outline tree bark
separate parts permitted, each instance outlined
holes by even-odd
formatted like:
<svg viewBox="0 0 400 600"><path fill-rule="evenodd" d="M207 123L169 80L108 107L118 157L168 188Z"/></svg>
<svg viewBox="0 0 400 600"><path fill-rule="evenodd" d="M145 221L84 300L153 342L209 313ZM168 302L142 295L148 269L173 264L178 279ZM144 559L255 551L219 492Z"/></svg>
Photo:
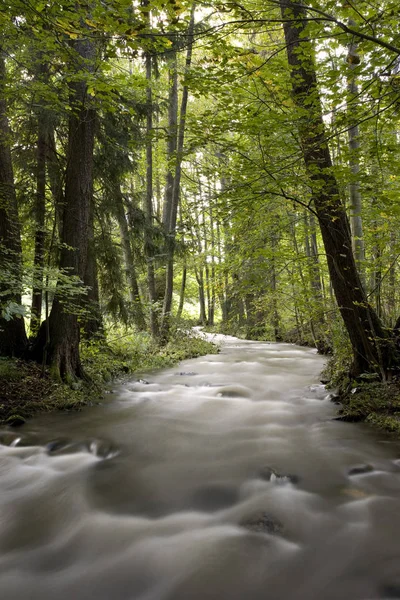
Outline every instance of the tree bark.
<svg viewBox="0 0 400 600"><path fill-rule="evenodd" d="M31 315L30 326L30 336L34 338L40 326L42 310L43 286L43 278L45 255L45 235L46 197L46 162L48 133L47 126L47 115L44 107L40 106L38 111L37 124L37 145L36 152L37 156L36 165L36 187L35 210L35 236L34 259L34 273L32 291ZM40 65L39 79L47 73L47 66L43 64Z"/></svg>
<svg viewBox="0 0 400 600"><path fill-rule="evenodd" d="M177 320L179 321L181 318L183 310L185 297L186 284L187 276L187 270L186 259L185 259L182 271L182 276L180 293L180 297L179 304L177 312Z"/></svg>
<svg viewBox="0 0 400 600"><path fill-rule="evenodd" d="M120 184L116 184L114 193L115 203L115 211L120 231L123 252L124 256L126 277L129 289L130 301L132 306L134 323L140 332L146 330L146 322L144 316L142 304L139 291L135 266L128 226L124 206L123 197Z"/></svg>
<svg viewBox="0 0 400 600"><path fill-rule="evenodd" d="M75 54L77 78L70 83L70 105L72 110L69 120L68 146L66 176L60 259L60 269L64 274L76 276L83 282L86 276L91 204L93 200L93 155L95 131L95 111L91 104L84 76L86 71L94 67L95 51L93 43L84 38L75 41L71 44ZM79 353L80 329L77 310L68 308L68 300L65 296L65 290L58 284L48 323L48 340L41 329L34 352L35 357L45 361L49 364L55 377L69 380L84 376Z"/></svg>
<svg viewBox="0 0 400 600"><path fill-rule="evenodd" d="M2 48L0 46L0 262L1 276L0 291L12 290L1 297L1 303L0 310L11 303L21 306L22 270L22 254L20 228L10 145L10 130L7 115L6 88L6 69L5 60ZM24 319L15 315L10 310L10 317L2 318L0 311L0 355L7 356L21 356L25 350L27 342Z"/></svg>
<svg viewBox="0 0 400 600"><path fill-rule="evenodd" d="M349 162L351 174L351 180L349 185L350 199L350 221L352 236L352 244L356 265L358 269L363 286L365 287L364 271L365 263L365 251L362 218L362 201L359 177L360 169L359 150L360 146L359 133L359 128L357 120L357 108L359 91L354 71L360 61L357 49L357 44L353 41L349 44L347 60L351 75L348 79L347 86L348 99L347 106L347 110L349 121L348 135L349 141ZM350 19L348 24L356 27L356 23Z"/></svg>
<svg viewBox="0 0 400 600"><path fill-rule="evenodd" d="M153 117L152 78L152 57L148 51L145 58L146 66L147 93L146 140L146 185L145 210L145 238L144 242L147 265L147 277L149 300L150 305L149 309L150 331L153 339L159 339L159 326L156 308L157 294L155 276L155 259L154 255L153 230L153 152L152 147Z"/></svg>
<svg viewBox="0 0 400 600"><path fill-rule="evenodd" d="M292 97L298 113L298 127L301 146L312 189L315 209L321 229L331 279L337 303L349 336L353 352L353 374L358 375L364 372L377 372L384 380L388 375L388 371L392 368L394 359L394 346L388 341L388 336L375 312L367 301L356 266L351 245L350 229L338 185L333 172L331 159L326 137L318 88L312 47L307 36L307 23L305 10L297 0L281 0L281 8L288 60L291 70Z"/></svg>
<svg viewBox="0 0 400 600"><path fill-rule="evenodd" d="M88 229L88 238L87 259L84 279L84 283L87 288L85 307L88 313L84 321L84 327L83 327L85 338L89 340L104 338L103 321L100 307L98 273L95 247L94 224L94 211L95 209L93 197L90 206Z"/></svg>
<svg viewBox="0 0 400 600"><path fill-rule="evenodd" d="M163 307L162 334L165 339L168 335L172 305L173 291L174 261L175 245L177 215L180 198L181 166L183 158L183 153L185 130L188 96L188 87L186 83L183 87L180 111L178 133L176 143L176 163L171 202L169 213L166 216L167 236L166 234L167 245L167 261L165 293ZM195 14L195 2L192 6L190 20L187 34L188 40L185 68L186 73L190 69L192 57L194 24Z"/></svg>

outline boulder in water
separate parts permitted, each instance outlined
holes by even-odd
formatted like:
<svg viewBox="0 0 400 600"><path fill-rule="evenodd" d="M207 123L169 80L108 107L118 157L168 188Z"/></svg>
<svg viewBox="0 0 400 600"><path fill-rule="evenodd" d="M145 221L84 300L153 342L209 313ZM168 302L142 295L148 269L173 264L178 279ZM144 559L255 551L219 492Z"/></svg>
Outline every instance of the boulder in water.
<svg viewBox="0 0 400 600"><path fill-rule="evenodd" d="M258 474L260 478L270 482L283 483L291 483L295 484L299 482L299 476L289 474L287 475L280 474L270 467L266 466L260 470Z"/></svg>
<svg viewBox="0 0 400 600"><path fill-rule="evenodd" d="M374 469L372 465L368 464L363 464L359 465L356 465L348 470L348 475L351 476L369 473L373 471Z"/></svg>
<svg viewBox="0 0 400 600"><path fill-rule="evenodd" d="M253 532L260 533L264 533L276 535L282 533L284 529L283 524L276 518L269 514L265 512L261 512L241 522L240 525L245 528Z"/></svg>

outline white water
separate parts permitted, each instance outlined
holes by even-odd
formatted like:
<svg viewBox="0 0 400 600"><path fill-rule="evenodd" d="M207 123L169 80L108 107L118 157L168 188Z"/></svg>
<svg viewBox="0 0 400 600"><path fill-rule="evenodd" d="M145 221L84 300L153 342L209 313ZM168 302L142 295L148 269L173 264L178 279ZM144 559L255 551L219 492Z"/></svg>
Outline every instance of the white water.
<svg viewBox="0 0 400 600"><path fill-rule="evenodd" d="M332 421L336 408L317 379L324 362L314 351L289 345L248 342L226 338L221 354L187 361L172 369L144 376L149 383L133 381L119 385L103 406L91 408L79 414L61 414L35 419L18 431L3 432L0 451L0 600L361 600L400 597L400 483L400 445L361 426ZM244 524L261 520L261 515L283 526L273 534L247 529ZM359 464L372 464L373 472L350 476L348 470ZM297 481L274 476L268 482L267 467L282 475L296 475Z"/></svg>

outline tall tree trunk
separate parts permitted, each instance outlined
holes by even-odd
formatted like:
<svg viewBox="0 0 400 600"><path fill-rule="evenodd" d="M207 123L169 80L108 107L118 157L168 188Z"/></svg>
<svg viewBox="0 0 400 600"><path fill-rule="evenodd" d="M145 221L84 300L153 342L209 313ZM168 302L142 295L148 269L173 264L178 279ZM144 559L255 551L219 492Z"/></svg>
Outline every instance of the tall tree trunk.
<svg viewBox="0 0 400 600"><path fill-rule="evenodd" d="M128 283L130 299L133 311L133 319L135 324L139 331L145 331L146 325L139 289L134 260L128 226L120 184L116 184L114 192L114 203L115 211L120 231L122 246L124 257L126 278Z"/></svg>
<svg viewBox="0 0 400 600"><path fill-rule="evenodd" d="M187 269L186 258L185 258L182 272L182 276L180 293L180 297L179 304L177 312L177 320L179 321L181 318L183 310L184 304L186 286L187 276Z"/></svg>
<svg viewBox="0 0 400 600"><path fill-rule="evenodd" d="M57 153L56 143L54 129L53 125L49 124L46 148L47 152L46 156L47 174L54 205L56 226L59 237L61 240L62 232L62 225L64 209L64 184L65 174L60 164Z"/></svg>
<svg viewBox="0 0 400 600"><path fill-rule="evenodd" d="M172 305L173 291L174 257L175 249L176 225L180 196L181 174L181 166L183 158L183 153L188 97L188 86L184 83L182 94L179 122L178 134L176 144L176 160L175 173L173 183L173 189L172 200L169 213L166 217L167 233L167 258L166 281L163 309L162 334L165 339L168 335ZM195 15L195 4L193 2L187 36L188 40L187 51L185 66L185 72L189 71L191 65L193 45L193 39Z"/></svg>
<svg viewBox="0 0 400 600"><path fill-rule="evenodd" d="M201 264L199 268L196 267L195 270L196 279L198 284L199 298L199 308L200 306L199 323L201 325L205 325L207 320L206 313L205 293L204 286L204 280L203 267Z"/></svg>
<svg viewBox="0 0 400 600"><path fill-rule="evenodd" d="M362 217L362 201L359 177L360 169L359 150L360 146L359 135L359 128L357 118L357 108L359 91L354 71L360 62L360 58L358 53L357 44L353 41L349 44L347 60L351 74L348 79L347 88L348 96L347 111L349 119L348 138L349 136L349 160L351 175L351 179L349 187L350 195L350 221L352 236L352 244L356 265L358 269L362 283L365 287L364 273L365 263L365 254L363 230ZM356 28L356 23L350 19L349 25Z"/></svg>
<svg viewBox="0 0 400 600"><path fill-rule="evenodd" d="M155 264L153 234L153 151L152 147L153 119L152 77L152 57L148 51L145 58L146 64L147 96L146 136L146 186L145 211L145 253L147 264L147 279L149 299L149 309L150 331L153 339L159 339L159 327L158 318L155 305L157 300L157 296L155 274Z"/></svg>
<svg viewBox="0 0 400 600"><path fill-rule="evenodd" d="M394 357L394 346L388 342L388 336L375 312L369 304L365 295L355 263L351 245L350 229L337 182L333 173L332 164L325 131L313 57L313 51L307 35L307 23L305 10L297 0L280 0L288 60L291 70L291 76L293 100L298 112L298 128L305 164L308 171L312 188L314 204L321 230L331 279L337 303L347 330L353 350L353 374L358 375L363 372L377 372L384 380L393 363Z"/></svg>
<svg viewBox="0 0 400 600"><path fill-rule="evenodd" d="M274 337L277 342L282 340L280 329L280 318L278 309L277 292L276 256L279 241L278 234L278 223L276 217L273 223L270 237L272 254L271 261L271 280L272 302L272 323L274 331Z"/></svg>
<svg viewBox="0 0 400 600"><path fill-rule="evenodd" d="M211 284L211 300L210 309L208 317L209 325L212 326L214 325L215 314L216 292L216 280L215 257L215 242L214 219L212 197L210 187L209 190L209 225L210 233L211 255L211 276L210 280ZM216 193L216 190L214 186L214 193Z"/></svg>
<svg viewBox="0 0 400 600"><path fill-rule="evenodd" d="M13 314L12 305L21 306L22 270L22 254L20 229L10 144L10 130L7 117L7 106L5 93L6 81L6 70L4 54L0 46L0 267L1 271L0 280L0 291L12 290L1 297L2 307L0 304L0 355L7 356L21 356L26 348L27 342L24 319ZM8 308L12 309L6 319L2 315L2 311Z"/></svg>
<svg viewBox="0 0 400 600"><path fill-rule="evenodd" d="M36 166L36 187L35 210L35 236L34 259L34 280L32 290L31 316L30 325L30 334L33 338L37 333L41 322L42 305L43 278L45 255L45 226L46 204L46 163L48 132L47 123L47 116L44 107L40 106L38 112L37 124L38 126L36 155L37 153ZM48 68L41 63L39 77L46 74Z"/></svg>
<svg viewBox="0 0 400 600"><path fill-rule="evenodd" d="M103 323L100 306L98 276L94 235L94 202L92 198L90 205L90 209L88 227L88 239L87 260L84 281L85 286L87 286L87 294L85 306L88 312L85 318L83 326L85 337L90 340L104 336Z"/></svg>
<svg viewBox="0 0 400 600"><path fill-rule="evenodd" d="M171 219L172 207L174 199L174 188L175 172L176 168L174 164L176 157L178 130L178 77L177 56L176 51L173 51L170 61L169 74L169 91L168 114L167 156L167 169L163 209L163 215L162 219L165 235L169 234L170 223Z"/></svg>
<svg viewBox="0 0 400 600"><path fill-rule="evenodd" d="M216 220L216 237L218 257L217 281L218 291L218 298L221 310L221 316L222 324L226 323L228 319L228 313L227 308L225 283L224 274L224 268L222 264L223 260L222 253L222 247L221 234L220 221L218 217Z"/></svg>
<svg viewBox="0 0 400 600"><path fill-rule="evenodd" d="M387 313L389 324L390 322L393 326L396 321L396 267L397 257L395 254L394 248L396 247L396 233L391 231L390 238L390 245L391 249L390 256L389 279L388 284L387 307Z"/></svg>
<svg viewBox="0 0 400 600"><path fill-rule="evenodd" d="M87 71L94 69L95 49L91 40L85 38L72 42L76 63L76 79L70 83L70 98L71 114L69 121L68 146L62 234L61 238L60 269L66 275L74 275L84 282L87 266L91 203L93 199L93 156L95 129L95 111L92 106L84 76ZM84 376L79 353L80 329L77 311L69 308L65 292L59 282L47 325L47 335L44 334L42 325L34 351L34 355L50 364L54 376L69 380Z"/></svg>

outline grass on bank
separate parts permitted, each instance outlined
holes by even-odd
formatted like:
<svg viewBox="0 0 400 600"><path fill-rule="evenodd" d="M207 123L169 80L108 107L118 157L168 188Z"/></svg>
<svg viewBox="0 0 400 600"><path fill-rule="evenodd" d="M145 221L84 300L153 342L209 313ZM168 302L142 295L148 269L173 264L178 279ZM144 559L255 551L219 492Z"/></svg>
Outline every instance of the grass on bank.
<svg viewBox="0 0 400 600"><path fill-rule="evenodd" d="M323 378L329 381L329 387L336 390L335 400L341 404L338 415L341 420L351 422L365 422L377 429L388 432L400 437L400 380L398 376L394 376L391 381L383 382L376 380L373 374L363 374L356 379L352 379L349 375L352 357L351 347L343 333L341 337L334 345L334 351L323 373Z"/></svg>
<svg viewBox="0 0 400 600"><path fill-rule="evenodd" d="M0 424L18 426L37 413L61 410L79 410L85 406L98 403L101 399L106 384L118 377L144 373L151 370L169 367L185 359L218 352L218 347L200 336L193 335L190 331L179 330L165 346L156 345L146 333L116 334L105 342L83 343L81 349L82 364L91 382L80 382L69 385L53 380L47 370L42 378L40 365L20 360L0 358Z"/></svg>

